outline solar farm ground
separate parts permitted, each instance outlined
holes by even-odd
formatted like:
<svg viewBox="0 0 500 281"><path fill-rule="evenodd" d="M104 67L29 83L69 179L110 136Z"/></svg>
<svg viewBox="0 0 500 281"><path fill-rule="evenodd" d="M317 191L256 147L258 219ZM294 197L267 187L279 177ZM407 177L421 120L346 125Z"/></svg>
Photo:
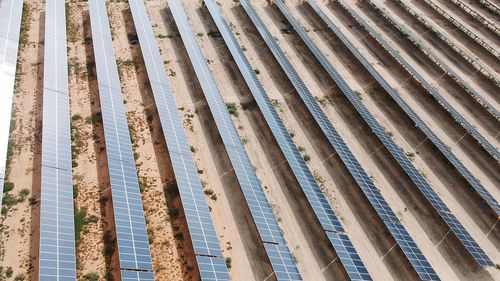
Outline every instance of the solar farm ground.
<svg viewBox="0 0 500 281"><path fill-rule="evenodd" d="M498 217L422 131L374 79L305 1L289 0L285 4L358 97L496 266L480 268L312 54L277 7L266 0L249 1L314 96L326 115L420 249L441 280L500 280L500 227ZM464 86L448 75L430 58L435 55L496 110L500 108L500 59L451 23L427 3L435 3L496 50L500 49L500 36L449 0L400 0L343 1L386 41L498 151L500 123ZM299 96L238 0L216 2L293 140L373 280L419 280L410 264ZM303 280L348 280L335 253L203 1L183 0L182 5ZM276 280L217 127L170 9L165 0L145 0L150 20L232 280ZM155 280L199 280L196 262L170 158L128 0L106 1L150 244ZM66 0L72 152L78 280L118 280L120 268L117 253L114 217L88 3L87 1ZM10 141L14 150L8 160L8 180L14 187L4 193L0 236L0 280L38 280L45 6L42 0L25 0L12 117ZM497 201L500 200L500 163L460 124L366 31L349 10L337 2L315 1L367 60ZM470 7L500 29L500 15L476 1ZM499 0L486 1L500 6ZM407 31L404 33L391 20Z"/></svg>

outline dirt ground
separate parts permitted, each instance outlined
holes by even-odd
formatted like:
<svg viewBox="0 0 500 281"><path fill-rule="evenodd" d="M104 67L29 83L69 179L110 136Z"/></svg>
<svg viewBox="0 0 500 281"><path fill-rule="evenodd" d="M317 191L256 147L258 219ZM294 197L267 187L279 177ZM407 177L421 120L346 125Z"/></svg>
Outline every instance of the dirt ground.
<svg viewBox="0 0 500 281"><path fill-rule="evenodd" d="M78 165L73 170L75 205L76 210L84 211L87 219L92 218L93 222L85 225L79 242L77 242L77 273L78 277L94 272L104 277L106 271L105 260L101 250L104 249L103 228L106 218L101 216L100 195L98 183L98 173L97 154L99 154L98 145L103 138L98 128L99 122L93 113L92 104L96 102L96 97L89 95L89 91L95 91L96 78L91 67L93 59L87 52L90 47L90 41L84 39L90 35L90 24L89 13L83 12L89 8L85 3L73 1L69 3L67 18L68 26L67 32L68 40L69 81L70 101L70 109L72 116L73 159Z"/></svg>
<svg viewBox="0 0 500 281"><path fill-rule="evenodd" d="M12 269L11 275L29 277L33 270L32 257L30 249L37 232L39 220L37 211L39 206L34 196L39 195L39 156L41 129L41 85L43 69L43 47L41 43L43 39L44 21L43 5L37 1L25 1L23 21L24 31L21 33L16 81L13 103L13 117L15 121L11 127L11 134L10 141L13 148L13 154L7 168L6 182L13 182L14 188L9 192L4 194L2 214L2 234L0 238L0 262L3 268L0 278L6 278L6 270Z"/></svg>
<svg viewBox="0 0 500 281"><path fill-rule="evenodd" d="M422 197L408 178L292 30L277 8L265 0L251 0L254 7L333 124L438 274L444 280L500 280L500 269L479 270ZM219 1L219 6L298 148L304 156L310 169L374 280L415 280L415 275L383 225L276 62L242 7L235 1ZM230 273L232 280L273 280L271 268L211 113L198 82L166 1L145 0L148 13L198 170L224 256L231 264ZM207 10L198 0L184 1L185 10L225 102L236 104L237 113L231 117L304 280L343 280L340 264L311 208L236 66ZM127 0L106 0L108 12L143 202L156 280L188 281L197 279L191 246L169 157ZM77 249L77 272L79 280L85 280L87 274L96 273L104 281L110 273L117 274L116 256L106 255L106 249L114 244L113 223L105 147L87 1L69 0L67 6L68 60L75 201L75 212L83 218L83 227ZM15 122L11 135L14 152L9 164L7 181L14 183L14 189L5 194L0 239L0 280L10 280L23 273L28 280L36 280L39 194L43 61L44 1L26 0L25 5L29 12L24 20L13 111ZM397 106L316 16L298 0L287 0L287 5L352 89L358 92L362 102L412 160L446 204L496 264L500 264L500 235L499 228L466 183ZM491 159L403 69L338 6L317 1L351 41L388 82L496 198L500 199L498 162ZM498 120L493 120L455 82L442 78L438 68L430 64L424 54L414 54L415 46L364 4L351 5L427 79L434 81L445 98L496 146L500 145ZM386 13L391 13L429 45L477 90L484 92L493 104L498 105L498 88L482 76L473 74L473 67L445 44L422 29L410 14L401 12L392 1L373 0ZM462 35L452 31L450 25L418 1L404 0L407 4L427 17L444 34L490 71L500 74L497 62ZM453 7L450 12L474 30L480 29L477 21ZM481 30L481 36L497 45L500 41L489 32ZM474 4L474 9L485 15L491 14ZM441 5L447 5L443 0L433 0ZM7 277L9 267L13 273Z"/></svg>

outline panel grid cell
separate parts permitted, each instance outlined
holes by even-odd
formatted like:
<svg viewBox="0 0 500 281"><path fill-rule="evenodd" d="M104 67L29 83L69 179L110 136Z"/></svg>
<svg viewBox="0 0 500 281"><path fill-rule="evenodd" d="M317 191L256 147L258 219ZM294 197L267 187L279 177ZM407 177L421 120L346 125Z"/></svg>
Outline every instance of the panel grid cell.
<svg viewBox="0 0 500 281"><path fill-rule="evenodd" d="M201 280L206 281L226 281L230 279L224 259L217 257L201 256L197 256L196 259L198 264L200 268L200 274Z"/></svg>
<svg viewBox="0 0 500 281"><path fill-rule="evenodd" d="M42 143L40 221L39 280L76 280L76 266L73 197L71 150L70 123L66 43L66 25L65 0L46 0L46 8L44 70Z"/></svg>
<svg viewBox="0 0 500 281"><path fill-rule="evenodd" d="M18 53L19 39L23 6L24 1L10 0L2 0L0 10L0 203L2 202L3 194L3 188L6 175L6 169L11 120L13 94L14 90L16 68Z"/></svg>
<svg viewBox="0 0 500 281"><path fill-rule="evenodd" d="M336 151L367 198L388 229L398 245L420 278L424 280L440 280L431 267L425 269L425 273L421 269L420 263L427 263L426 259L417 247L411 251L404 245L410 243L414 244L413 240L402 225L392 210L371 180L337 132L312 96L309 94L301 96L308 108L312 108L311 112ZM292 26L312 53L320 63L362 117L368 124L374 133L382 140L385 146L388 139L390 139L382 128L373 118L353 92L321 51L308 35L301 25L292 15L284 3L280 0L274 0L274 3ZM405 235L399 235L390 230L392 225L397 225L399 231ZM417 261L413 259L415 250L421 259ZM436 279L428 279L431 276Z"/></svg>
<svg viewBox="0 0 500 281"><path fill-rule="evenodd" d="M168 2L174 18L186 47L196 73L200 81L216 124L222 138L223 142L246 201L255 224L265 247L272 245L280 246L281 252L291 254L287 246L284 238L279 228L277 221L265 196L264 191L258 179L229 114L226 106L211 74L205 59L193 33L189 26L189 22L183 10L181 2L172 0ZM282 263L286 260L280 259L274 259L268 254L271 264L279 280L301 280L294 261L288 261L287 265ZM213 9L215 2L205 2L213 16ZM291 270L284 274L283 270ZM216 16L220 17L222 15L218 14Z"/></svg>
<svg viewBox="0 0 500 281"><path fill-rule="evenodd" d="M93 45L96 64L98 84L108 163L112 198L114 207L115 227L118 249L118 254L121 272L123 280L153 280L153 271L147 231L135 164L120 83L106 7L105 0L89 0L89 6Z"/></svg>

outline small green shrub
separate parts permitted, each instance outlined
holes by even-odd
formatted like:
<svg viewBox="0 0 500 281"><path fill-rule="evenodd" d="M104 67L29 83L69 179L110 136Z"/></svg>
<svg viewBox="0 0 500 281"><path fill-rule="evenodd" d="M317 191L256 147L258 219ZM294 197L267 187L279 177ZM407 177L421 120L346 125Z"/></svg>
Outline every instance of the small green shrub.
<svg viewBox="0 0 500 281"><path fill-rule="evenodd" d="M3 188L3 192L5 192L3 193L8 192L14 189L15 186L14 183L10 182L5 182Z"/></svg>
<svg viewBox="0 0 500 281"><path fill-rule="evenodd" d="M6 271L5 272L7 278L9 278L13 276L13 269L11 267L7 267Z"/></svg>
<svg viewBox="0 0 500 281"><path fill-rule="evenodd" d="M15 197L10 194L7 194L3 197L2 204L5 206L9 207L17 204L18 202L18 201Z"/></svg>
<svg viewBox="0 0 500 281"><path fill-rule="evenodd" d="M19 275L18 273L14 279L14 281L24 281L26 278L25 274L21 273L19 273Z"/></svg>
<svg viewBox="0 0 500 281"><path fill-rule="evenodd" d="M234 103L228 103L226 104L228 109L228 110L230 114L236 116L236 118L239 114L237 110L236 104Z"/></svg>
<svg viewBox="0 0 500 281"><path fill-rule="evenodd" d="M73 121L77 121L81 119L81 115L80 114L76 114L71 117L71 118Z"/></svg>
<svg viewBox="0 0 500 281"><path fill-rule="evenodd" d="M75 241L77 245L79 244L81 237L81 233L83 229L86 224L87 223L85 219L86 215L86 211L84 210L77 210L74 215L75 235Z"/></svg>
<svg viewBox="0 0 500 281"><path fill-rule="evenodd" d="M36 197L35 196L31 196L28 200L30 206L31 206L37 203L38 201Z"/></svg>
<svg viewBox="0 0 500 281"><path fill-rule="evenodd" d="M97 223L99 221L99 217L96 215L92 215L87 219L87 223Z"/></svg>
<svg viewBox="0 0 500 281"><path fill-rule="evenodd" d="M98 281L99 279L99 274L95 272L90 272L92 273L88 273L82 277L82 280L85 281Z"/></svg>

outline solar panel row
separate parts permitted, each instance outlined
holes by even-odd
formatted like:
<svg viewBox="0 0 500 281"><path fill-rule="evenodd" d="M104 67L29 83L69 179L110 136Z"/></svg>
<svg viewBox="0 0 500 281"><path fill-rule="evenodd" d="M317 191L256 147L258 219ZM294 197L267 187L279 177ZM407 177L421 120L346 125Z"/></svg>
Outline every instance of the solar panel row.
<svg viewBox="0 0 500 281"><path fill-rule="evenodd" d="M498 15L500 14L500 7L498 7L493 3L491 1L485 0L479 0L480 3L489 10Z"/></svg>
<svg viewBox="0 0 500 281"><path fill-rule="evenodd" d="M475 99L493 115L496 119L500 119L500 113L498 109L489 102L478 92L474 88L470 87L468 83L462 78L462 75L458 75L454 70L454 69L450 67L437 55L428 47L427 43L419 41L413 36L411 31L397 21L390 15L381 11L381 13L387 20L404 34L408 35L408 39L412 41L416 45L432 60L444 71L453 79L459 84Z"/></svg>
<svg viewBox="0 0 500 281"><path fill-rule="evenodd" d="M497 215L500 215L500 206L496 200L482 185L461 162L452 152L432 131L404 101L398 94L396 91L392 90L390 86L385 83L381 84L387 92L413 121L438 149L459 172L479 195ZM392 54L396 56L399 56L395 50L378 34L353 10L349 8L347 4L342 1L338 1L356 20L363 27L387 50ZM366 67L374 68L368 64Z"/></svg>
<svg viewBox="0 0 500 281"><path fill-rule="evenodd" d="M192 63L203 89L208 103L232 165L257 228L274 271L277 280L302 280L290 251L280 230L276 219L266 198L264 192L233 123L222 97L212 76L202 52L190 27L180 1L170 0L169 4ZM222 19L220 13L214 10L216 3L207 0L206 4L212 15Z"/></svg>
<svg viewBox="0 0 500 281"><path fill-rule="evenodd" d="M168 81L167 75L163 66L163 60L159 51L149 19L145 5L143 0L130 0L129 2L148 75L163 131L171 158L174 173L176 177L180 195L193 245L201 276L205 281L217 275L217 280L228 279L228 272L222 257L222 253L207 203L205 199L203 190L196 166L191 153L187 137L184 131L183 122L178 113L175 99ZM210 254L214 257L206 257Z"/></svg>
<svg viewBox="0 0 500 281"><path fill-rule="evenodd" d="M236 40L230 28L219 9L217 3L213 0L205 0L206 5L234 59L260 109L276 140L287 160L294 174L311 205L319 221L322 225L335 250L337 251L340 260L351 280L371 280L370 276L346 235L339 221L322 192L313 175L307 166L304 159L297 148L270 100L262 85L259 81L254 70L249 63L241 47ZM241 4L251 9L250 4L246 1L240 1ZM342 234L343 239L339 239Z"/></svg>
<svg viewBox="0 0 500 281"><path fill-rule="evenodd" d="M398 6L399 5L426 27L431 32L444 42L455 51L461 55L465 60L489 79L493 82L496 83L498 75L493 72L495 71L483 63L483 62L472 57L473 54L465 51L459 46L454 43L455 42L440 32L435 26L431 24L419 13L401 1L397 2ZM374 6L378 10L376 2L369 1L370 5Z"/></svg>
<svg viewBox="0 0 500 281"><path fill-rule="evenodd" d="M475 258L479 265L484 266L492 266L493 263L465 229L458 221L445 204L422 175L418 171L404 154L370 114L366 108L360 108L361 110L366 111L366 115L376 127L374 130L379 138L399 164L419 189L420 191L466 248L469 253ZM450 162L454 161L457 167L462 168L461 172L467 172L463 178L473 177L462 164L409 107L398 95L395 91L356 48L343 33L313 0L308 0L308 3L319 16L329 27L357 59L386 91L394 98L399 101L399 105L403 107L405 111L416 123L429 138L447 158ZM487 195L497 209L494 210L500 210L499 206L496 201L480 184L476 179L476 188Z"/></svg>
<svg viewBox="0 0 500 281"><path fill-rule="evenodd" d="M18 51L19 39L23 6L23 1L9 0L3 0L0 9L0 93L1 91L0 100L0 205L2 202L4 182L6 175L6 167L11 120L12 104Z"/></svg>
<svg viewBox="0 0 500 281"><path fill-rule="evenodd" d="M119 260L122 278L129 280L153 280L151 257L143 209L130 137L121 90L105 2L104 0L90 0L89 4L92 34L102 115L111 188ZM147 272L151 274L141 273L134 276L134 272Z"/></svg>
<svg viewBox="0 0 500 281"><path fill-rule="evenodd" d="M308 95L304 95L303 99L325 134L356 181L373 207L384 223L406 257L420 278L424 280L440 280L434 270L428 262L387 203L347 146L340 136L335 130L316 102ZM382 128L378 128L374 125L373 120L368 119L367 110L363 110L357 97L329 62L325 56L316 45L309 37L307 33L299 23L292 15L284 3L279 0L274 0L274 2L308 47L321 64L330 75L337 85L366 121L368 121L372 130L377 129L376 133L381 134L380 130L385 133Z"/></svg>
<svg viewBox="0 0 500 281"><path fill-rule="evenodd" d="M456 27L462 31L479 44L487 50L494 56L498 59L500 59L500 53L496 49L492 47L493 45L488 39L480 37L470 30L463 24L452 15L451 15L442 8L440 4L435 3L430 0L424 0L427 4L452 23Z"/></svg>
<svg viewBox="0 0 500 281"><path fill-rule="evenodd" d="M461 126L489 153L498 161L500 158L500 153L497 148L490 143L485 137L480 134L474 126L473 126L462 116L434 89L431 84L424 79L416 70L407 63L402 56L391 47L387 49L392 56L409 72L422 87L438 101L439 105L443 107L452 117L457 123ZM339 1L344 8L351 14L353 14L353 10L343 1ZM398 3L407 9L409 8L403 2L399 1ZM381 39L374 38L378 41Z"/></svg>
<svg viewBox="0 0 500 281"><path fill-rule="evenodd" d="M64 0L47 0L46 5L44 71L43 98L42 156L41 177L40 228L39 280L76 280L76 265L72 174L70 118L68 84L67 50L66 37L66 13Z"/></svg>
<svg viewBox="0 0 500 281"><path fill-rule="evenodd" d="M454 3L469 14L480 22L498 35L500 35L500 29L486 17L484 17L474 9L472 8L466 3L460 0L452 0L453 4Z"/></svg>

